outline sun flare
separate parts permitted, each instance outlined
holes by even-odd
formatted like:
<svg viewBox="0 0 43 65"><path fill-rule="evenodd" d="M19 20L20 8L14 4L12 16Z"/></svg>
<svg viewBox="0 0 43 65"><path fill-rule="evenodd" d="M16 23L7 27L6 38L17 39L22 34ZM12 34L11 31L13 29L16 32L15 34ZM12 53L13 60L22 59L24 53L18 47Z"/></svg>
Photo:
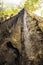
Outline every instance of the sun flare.
<svg viewBox="0 0 43 65"><path fill-rule="evenodd" d="M21 5L26 1L24 0L8 0L10 1L6 0L5 1L3 0L4 2L4 4L12 5L16 6L21 4Z"/></svg>

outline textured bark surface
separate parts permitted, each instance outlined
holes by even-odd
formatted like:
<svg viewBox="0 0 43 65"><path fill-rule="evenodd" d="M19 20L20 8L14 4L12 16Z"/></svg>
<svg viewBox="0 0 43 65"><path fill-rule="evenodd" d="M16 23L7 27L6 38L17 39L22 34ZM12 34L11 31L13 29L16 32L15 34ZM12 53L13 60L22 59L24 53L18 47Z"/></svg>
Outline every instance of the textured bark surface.
<svg viewBox="0 0 43 65"><path fill-rule="evenodd" d="M43 65L43 32L40 28L38 24L39 22L35 17L31 18L33 17L29 15L31 14L28 14L26 10L24 9L22 10L15 16L14 16L11 18L3 22L0 26L0 65Z"/></svg>

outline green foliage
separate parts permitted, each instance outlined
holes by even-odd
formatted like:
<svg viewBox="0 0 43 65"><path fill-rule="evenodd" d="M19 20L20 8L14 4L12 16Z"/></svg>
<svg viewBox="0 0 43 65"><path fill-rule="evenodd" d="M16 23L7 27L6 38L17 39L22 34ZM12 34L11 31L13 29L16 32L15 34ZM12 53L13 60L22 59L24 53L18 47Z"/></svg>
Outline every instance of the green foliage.
<svg viewBox="0 0 43 65"><path fill-rule="evenodd" d="M25 4L25 6L28 10L33 11L39 8L39 6L37 7L35 7L35 4L39 1L37 0L27 0Z"/></svg>
<svg viewBox="0 0 43 65"><path fill-rule="evenodd" d="M37 4L38 0L31 0L31 2L35 4L36 2Z"/></svg>
<svg viewBox="0 0 43 65"><path fill-rule="evenodd" d="M19 4L17 8L14 8L14 6L9 6L11 7L7 6L6 8L1 7L0 10L0 16L2 17L6 15L11 16L11 14L15 14L19 12L23 7L22 8L20 4L20 7ZM37 0L27 0L24 5L24 8L25 6L28 10L33 11L38 9L40 7L38 6L39 7L33 6L39 1ZM3 4L4 3L0 4L3 5Z"/></svg>
<svg viewBox="0 0 43 65"><path fill-rule="evenodd" d="M17 10L19 9L11 7L10 9L4 8L1 10L0 11L0 15L1 17L5 15L11 16L9 15L14 14L15 14L19 11Z"/></svg>

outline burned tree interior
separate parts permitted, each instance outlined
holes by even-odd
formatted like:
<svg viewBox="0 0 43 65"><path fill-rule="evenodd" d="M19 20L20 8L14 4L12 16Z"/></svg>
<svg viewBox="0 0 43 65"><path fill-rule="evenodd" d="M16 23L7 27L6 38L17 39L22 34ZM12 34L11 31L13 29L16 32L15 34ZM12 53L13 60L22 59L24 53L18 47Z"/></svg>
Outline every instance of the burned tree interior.
<svg viewBox="0 0 43 65"><path fill-rule="evenodd" d="M36 18L31 16L25 9L24 7L17 15L13 16L7 20L4 21L0 26L0 65L43 65L43 32L39 26L39 24L38 26L39 20Z"/></svg>

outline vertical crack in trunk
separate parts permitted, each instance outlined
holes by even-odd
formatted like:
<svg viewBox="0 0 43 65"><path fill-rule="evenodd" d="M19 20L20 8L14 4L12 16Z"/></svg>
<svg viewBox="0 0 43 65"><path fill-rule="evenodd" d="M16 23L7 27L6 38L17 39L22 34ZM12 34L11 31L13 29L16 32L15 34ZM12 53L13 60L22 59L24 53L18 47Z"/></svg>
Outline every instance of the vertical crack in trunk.
<svg viewBox="0 0 43 65"><path fill-rule="evenodd" d="M28 57L29 58L31 54L31 45L29 41L29 35L30 35L28 31L27 24L26 20L27 14L28 13L24 12L24 21L23 25L24 23L23 28L24 26L23 33L25 42L24 40L24 42L26 53Z"/></svg>

